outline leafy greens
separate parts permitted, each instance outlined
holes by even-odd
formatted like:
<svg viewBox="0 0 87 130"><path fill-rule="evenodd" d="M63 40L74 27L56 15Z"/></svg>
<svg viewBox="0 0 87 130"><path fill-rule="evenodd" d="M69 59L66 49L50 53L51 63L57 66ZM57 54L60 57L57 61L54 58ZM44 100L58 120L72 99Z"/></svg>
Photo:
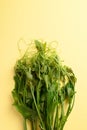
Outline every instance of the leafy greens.
<svg viewBox="0 0 87 130"><path fill-rule="evenodd" d="M30 121L32 125L32 130L37 130L37 124L39 124L39 128L42 130L63 130L65 124L69 115L71 112L74 105L75 95L75 86L76 78L72 70L72 69L67 66L63 65L60 59L55 50L49 48L49 47L46 42L42 42L38 40L35 40L34 43L35 44L36 52L32 55L27 51L22 58L17 61L15 67L14 66L15 74L14 76L15 86L12 92L12 93L14 100L14 104L19 112L21 113L25 121L24 130L28 130L27 129L26 119Z"/></svg>

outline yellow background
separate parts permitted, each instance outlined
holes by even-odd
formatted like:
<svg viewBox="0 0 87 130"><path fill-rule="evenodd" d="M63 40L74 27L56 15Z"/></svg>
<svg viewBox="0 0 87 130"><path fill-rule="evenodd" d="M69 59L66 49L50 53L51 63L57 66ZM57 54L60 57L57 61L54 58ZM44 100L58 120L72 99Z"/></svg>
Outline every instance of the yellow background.
<svg viewBox="0 0 87 130"><path fill-rule="evenodd" d="M21 116L15 109L12 105L11 106L12 102L11 92L14 86L13 75L13 68L16 61L19 56L18 48L17 47L17 43L20 38L24 38L26 41L34 39L43 39L49 41L57 40L59 43L59 51L62 58L65 62L65 64L66 64L72 67L77 77L76 92L77 90L76 99L76 100L74 108L65 126L64 130L87 130L87 0L0 0L0 130L23 130L23 126L22 125L23 121Z"/></svg>

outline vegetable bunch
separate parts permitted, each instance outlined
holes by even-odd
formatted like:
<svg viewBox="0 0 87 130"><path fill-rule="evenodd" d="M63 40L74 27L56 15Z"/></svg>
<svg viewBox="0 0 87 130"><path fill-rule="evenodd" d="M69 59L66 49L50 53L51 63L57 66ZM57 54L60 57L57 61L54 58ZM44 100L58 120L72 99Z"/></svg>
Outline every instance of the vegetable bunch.
<svg viewBox="0 0 87 130"><path fill-rule="evenodd" d="M30 121L32 125L32 130L37 130L37 123L41 130L63 130L65 123L66 122L68 117L72 110L74 104L75 94L75 85L76 79L72 69L64 65L62 65L62 63L60 59L55 50L49 48L49 47L46 42L43 42L36 40L34 42L36 50L34 54L31 57L29 51L27 51L22 58L18 60L15 66L15 73L14 78L15 82L15 86L12 92L12 93L14 100L14 104L23 117L25 122L24 130L28 130L27 129L26 119Z"/></svg>

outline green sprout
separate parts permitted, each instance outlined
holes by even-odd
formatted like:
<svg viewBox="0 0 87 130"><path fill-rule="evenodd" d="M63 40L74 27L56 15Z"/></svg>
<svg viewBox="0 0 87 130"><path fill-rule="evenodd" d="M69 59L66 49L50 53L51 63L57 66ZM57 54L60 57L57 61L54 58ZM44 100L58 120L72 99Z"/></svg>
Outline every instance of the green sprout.
<svg viewBox="0 0 87 130"><path fill-rule="evenodd" d="M32 130L38 130L37 126L38 127L42 130L63 130L65 124L69 115L71 112L74 105L75 97L75 88L76 78L71 68L62 64L62 62L59 57L57 53L54 49L49 47L46 42L42 42L38 40L34 41L36 51L33 55L28 51L24 54L22 58L17 61L15 66L14 69L15 73L14 76L15 86L12 92L12 93L14 100L14 104L19 112L21 113L23 117L25 122L24 126L24 130L27 130L27 125L26 120L30 121L32 125Z"/></svg>

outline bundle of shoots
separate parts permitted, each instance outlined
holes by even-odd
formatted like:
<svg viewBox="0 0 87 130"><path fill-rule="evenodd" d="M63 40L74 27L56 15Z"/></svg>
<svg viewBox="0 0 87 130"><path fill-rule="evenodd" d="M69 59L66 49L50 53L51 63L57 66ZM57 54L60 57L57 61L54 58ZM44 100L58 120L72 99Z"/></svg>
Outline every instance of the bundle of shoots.
<svg viewBox="0 0 87 130"><path fill-rule="evenodd" d="M55 49L49 47L49 45L45 42L40 41L35 39L34 43L30 43L35 45L34 46L34 51L33 49L31 54L29 47L23 56L19 60L18 59L14 68L14 76L15 86L12 92L13 97L14 101L14 104L19 112L21 113L25 121L24 130L27 130L27 125L26 120L30 121L32 125L32 130L37 130L39 126L39 130L63 130L65 124L69 115L71 112L74 105L75 97L75 88L76 78L71 68L63 64L58 55Z"/></svg>

